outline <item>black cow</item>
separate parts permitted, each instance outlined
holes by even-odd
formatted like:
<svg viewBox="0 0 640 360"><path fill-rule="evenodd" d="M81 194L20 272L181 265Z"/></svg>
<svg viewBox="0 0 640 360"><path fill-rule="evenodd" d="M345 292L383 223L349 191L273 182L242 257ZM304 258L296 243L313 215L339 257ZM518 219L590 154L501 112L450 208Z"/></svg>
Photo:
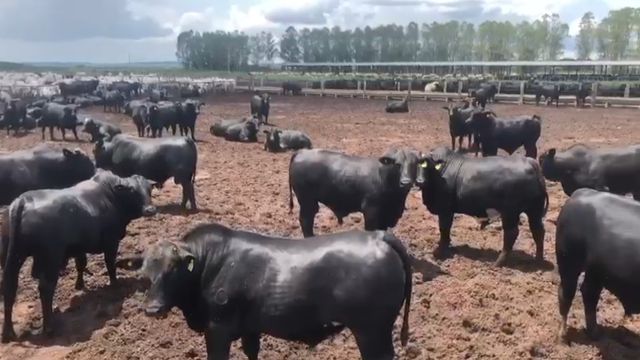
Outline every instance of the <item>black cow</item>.
<svg viewBox="0 0 640 360"><path fill-rule="evenodd" d="M106 141L98 141L95 146L94 153L97 167L113 171L117 175L125 177L137 174L158 183L159 188L172 176L175 183L182 186L183 192L181 207L185 208L188 200L193 210L197 209L194 186L197 163L197 150L195 142L189 138L179 137L156 139L141 139L121 134Z"/></svg>
<svg viewBox="0 0 640 360"><path fill-rule="evenodd" d="M127 115L133 115L134 111L137 107L144 106L149 104L149 100L132 100L124 103L123 109L123 113Z"/></svg>
<svg viewBox="0 0 640 360"><path fill-rule="evenodd" d="M92 80L75 80L69 83L62 82L58 84L60 91L61 95L65 98L71 95L78 95L91 93L97 89L99 82L96 78Z"/></svg>
<svg viewBox="0 0 640 360"><path fill-rule="evenodd" d="M8 136L12 128L14 131L14 135L17 135L22 123L26 117L26 103L18 99L11 99L7 105L4 115L4 119L7 133Z"/></svg>
<svg viewBox="0 0 640 360"><path fill-rule="evenodd" d="M293 130L286 130L274 129L270 131L265 129L266 138L264 146L264 149L271 152L278 152L290 150L311 149L312 145L310 138L304 132Z"/></svg>
<svg viewBox="0 0 640 360"><path fill-rule="evenodd" d="M467 101L464 106L454 106L450 104L448 107L443 107L443 109L447 111L449 116L449 127L451 138L452 149L455 150L455 138L459 137L459 148L462 149L463 140L466 135L468 138L468 146L471 147L472 130L467 121L478 108L472 107Z"/></svg>
<svg viewBox="0 0 640 360"><path fill-rule="evenodd" d="M136 126L139 137L145 137L145 128L148 127L147 131L151 131L149 119L149 107L146 105L141 105L133 108L132 117L135 126ZM150 106L155 106L154 104Z"/></svg>
<svg viewBox="0 0 640 360"><path fill-rule="evenodd" d="M149 126L153 137L157 136L162 137L163 127L168 133L171 129L171 134L175 136L182 116L182 103L164 102L166 103L155 104L150 107L148 112Z"/></svg>
<svg viewBox="0 0 640 360"><path fill-rule="evenodd" d="M78 120L76 112L78 107L70 105L63 105L51 102L46 104L43 108L42 118L40 122L40 126L42 129L42 140L45 140L45 131L48 126L51 140L54 140L53 131L54 127L55 127L61 130L63 140L66 139L66 130L71 130L73 133L76 140L79 140L76 128L78 124Z"/></svg>
<svg viewBox="0 0 640 360"><path fill-rule="evenodd" d="M591 95L591 89L586 85L582 83L581 83L577 91L576 96L576 105L579 106L584 107L586 102L586 98Z"/></svg>
<svg viewBox="0 0 640 360"><path fill-rule="evenodd" d="M560 106L559 105L559 100L563 87L560 85L542 85L537 88L536 93L536 105L539 105L541 98L544 97L547 104L551 103L552 104L555 99L556 107Z"/></svg>
<svg viewBox="0 0 640 360"><path fill-rule="evenodd" d="M250 104L251 110L251 114L259 119L261 123L267 124L270 110L270 94L264 94L262 95L254 95L251 100Z"/></svg>
<svg viewBox="0 0 640 360"><path fill-rule="evenodd" d="M471 96L473 99L473 106L480 106L483 110L486 106L487 102L495 102L495 96L498 92L497 86L493 84L483 84L480 89L471 92Z"/></svg>
<svg viewBox="0 0 640 360"><path fill-rule="evenodd" d="M536 246L536 258L542 262L545 231L542 218L547 214L548 198L544 178L538 164L534 159L517 157L468 158L443 147L437 149L422 157L419 163L416 183L422 191L423 202L430 213L438 216L440 233L439 247L434 252L434 256L441 257L447 254L451 242L450 231L453 222L454 214L464 214L481 218L486 218L497 214L501 215L503 230L503 249L495 264L502 267L518 236L519 215L524 212L527 216Z"/></svg>
<svg viewBox="0 0 640 360"><path fill-rule="evenodd" d="M91 177L95 174L95 168L90 158L80 150L52 149L45 145L40 145L31 149L23 150L0 156L0 201L0 205L7 205L21 194L29 190L66 188Z"/></svg>
<svg viewBox="0 0 640 360"><path fill-rule="evenodd" d="M166 89L151 89L149 93L149 101L153 102L157 102L167 100L168 98L168 93Z"/></svg>
<svg viewBox="0 0 640 360"><path fill-rule="evenodd" d="M295 96L296 95L300 95L302 91L302 90L301 86L296 83L287 81L288 82L283 82L282 87L282 95L286 95L290 93Z"/></svg>
<svg viewBox="0 0 640 360"><path fill-rule="evenodd" d="M569 196L579 188L590 188L602 191L609 191L617 194L624 195L629 193L633 194L635 199L640 201L640 146L636 145L619 148L601 149L593 149L581 144L570 147L566 151L557 153L556 149L551 149L542 155L539 160L544 174L548 180L561 182L564 192Z"/></svg>
<svg viewBox="0 0 640 360"><path fill-rule="evenodd" d="M117 90L111 90L104 95L103 104L104 111L107 112L107 110L120 113L123 106L124 106L125 96Z"/></svg>
<svg viewBox="0 0 640 360"><path fill-rule="evenodd" d="M383 230L395 226L405 210L405 199L416 178L416 165L418 161L418 152L405 149L393 149L378 159L364 158L331 151L314 149L315 150L300 150L292 156L289 168L290 211L294 210L291 192L295 192L300 208L299 219L304 237L313 236L314 218L319 209L318 202L331 209L341 225L344 217L353 212L363 212L366 230Z"/></svg>
<svg viewBox="0 0 640 360"><path fill-rule="evenodd" d="M185 86L180 87L179 91L180 93L180 97L186 99L194 97L200 97L201 95L201 90L199 86L197 85L190 84Z"/></svg>
<svg viewBox="0 0 640 360"><path fill-rule="evenodd" d="M21 127L26 130L32 130L36 128L38 123L42 117L43 113L43 109L39 107L28 107L26 111L26 116L22 122Z"/></svg>
<svg viewBox="0 0 640 360"><path fill-rule="evenodd" d="M113 90L117 91L127 98L131 98L132 94L136 94L139 89L140 85L139 83L132 83L125 81L115 81L107 86L107 90L113 91Z"/></svg>
<svg viewBox="0 0 640 360"><path fill-rule="evenodd" d="M227 120L223 120L215 124L210 127L210 133L215 136L220 137L224 137L226 141L245 142L258 142L257 134L258 134L260 120L256 118L250 118L252 119Z"/></svg>
<svg viewBox="0 0 640 360"><path fill-rule="evenodd" d="M163 316L174 307L181 309L190 328L205 334L208 359L228 360L232 341L241 339L244 353L251 360L258 359L261 334L303 343L312 347L347 328L354 334L363 360L390 360L395 358L392 335L393 325L404 302L403 322L400 333L401 345L406 345L408 339L412 273L408 254L401 241L390 233L353 231L300 240L273 237L244 231L236 231L217 224L204 224L187 233L179 243L163 241L149 249L143 261L134 258L120 263L122 267L135 268L143 266L143 272L152 282L145 301L145 313L150 316Z"/></svg>
<svg viewBox="0 0 640 360"><path fill-rule="evenodd" d="M564 205L558 217L556 233L556 249L557 263L560 280L558 290L559 310L562 317L560 338L566 340L567 330L567 317L576 291L579 276L584 271L584 279L581 286L582 300L583 298L587 333L596 339L600 333L596 319L597 307L602 290L606 289L619 299L624 309L625 317L640 313L640 295L638 288L640 281L637 275L640 270L640 240L637 235L640 231L640 204L631 199L616 195L591 189L578 189Z"/></svg>
<svg viewBox="0 0 640 360"><path fill-rule="evenodd" d="M90 118L84 120L83 132L88 133L91 137L91 142L96 142L102 140L106 140L110 139L116 135L122 133L121 129L117 126L104 121L97 120Z"/></svg>
<svg viewBox="0 0 640 360"><path fill-rule="evenodd" d="M52 307L54 294L60 271L65 267L69 258L74 258L77 271L76 290L84 289L83 277L87 262L86 254L103 253L111 284L116 285L116 269L115 262L120 240L126 235L126 228L130 221L139 217L153 215L157 211L151 203L151 182L139 176L122 179L108 172L100 172L92 178L67 189L37 190L26 192L12 202L3 221L9 222L9 236L6 242L3 238L0 260L3 270L4 317L2 341L6 343L16 338L12 322L12 310L16 296L20 269L27 257L33 257L32 276L40 281L38 287L42 304L43 318L43 333L49 335L53 334Z"/></svg>
<svg viewBox="0 0 640 360"><path fill-rule="evenodd" d="M493 156L497 155L498 149L502 149L512 155L520 146L524 147L527 157L537 158L537 141L541 134L541 119L538 115L528 116L520 116L512 118L498 118L494 112L490 111L483 111L481 112L474 112L467 122L467 126L473 131L476 144L474 146L481 146L483 156Z"/></svg>
<svg viewBox="0 0 640 360"><path fill-rule="evenodd" d="M180 134L182 136L188 136L191 131L191 137L195 142L195 126L197 118L200 112L200 108L206 104L202 102L191 100L186 100L181 103L181 109L179 121L178 126L179 124Z"/></svg>
<svg viewBox="0 0 640 360"><path fill-rule="evenodd" d="M407 95L403 100L399 101L389 101L385 107L385 111L388 113L405 113L409 112L409 107L408 105L409 99Z"/></svg>

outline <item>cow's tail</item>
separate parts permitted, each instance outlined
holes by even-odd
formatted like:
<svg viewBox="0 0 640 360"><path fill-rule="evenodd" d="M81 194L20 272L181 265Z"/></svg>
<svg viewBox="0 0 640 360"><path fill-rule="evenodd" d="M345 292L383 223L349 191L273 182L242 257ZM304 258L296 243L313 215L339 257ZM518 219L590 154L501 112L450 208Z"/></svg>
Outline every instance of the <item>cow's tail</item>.
<svg viewBox="0 0 640 360"><path fill-rule="evenodd" d="M293 199L292 179L291 168L292 165L298 152L297 152L292 155L292 156L290 160L289 169L289 213L291 214L293 211L294 206Z"/></svg>
<svg viewBox="0 0 640 360"><path fill-rule="evenodd" d="M7 220L9 223L8 230L9 228L7 239L2 239L0 250L0 267L6 272L6 265L10 262L11 258L17 256L16 251L16 244L19 240L21 221L22 223L22 214L25 206L24 199L19 198L14 206L9 206L7 210ZM0 295L4 295L4 286L0 280Z"/></svg>
<svg viewBox="0 0 640 360"><path fill-rule="evenodd" d="M186 141L190 148L193 152L195 157L194 160L193 164L192 175L190 181L192 184L196 184L195 183L197 168L197 156L198 158L197 152L197 148L194 140L188 137L185 137Z"/></svg>
<svg viewBox="0 0 640 360"><path fill-rule="evenodd" d="M409 319L412 290L412 268L410 258L405 247L397 237L390 232L386 232L383 237L383 241L389 245L398 255L402 261L405 274L404 310L403 323L401 329L400 338L402 346L406 346L408 342L409 332Z"/></svg>
<svg viewBox="0 0 640 360"><path fill-rule="evenodd" d="M528 158L533 166L536 172L538 179L540 190L544 195L544 203L542 215L543 217L547 214L549 206L549 196L547 191L546 186L545 178L540 165L535 159Z"/></svg>

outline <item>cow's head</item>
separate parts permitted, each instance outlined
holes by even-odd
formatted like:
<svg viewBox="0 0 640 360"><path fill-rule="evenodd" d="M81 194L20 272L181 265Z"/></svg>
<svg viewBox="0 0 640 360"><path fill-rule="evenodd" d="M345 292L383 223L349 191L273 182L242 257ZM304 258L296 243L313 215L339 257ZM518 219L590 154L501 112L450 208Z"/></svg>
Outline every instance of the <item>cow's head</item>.
<svg viewBox="0 0 640 360"><path fill-rule="evenodd" d="M151 200L151 193L154 183L139 175L135 175L125 178L120 178L116 181L111 183L112 190L116 198L122 206L122 209L128 218L135 219L143 216L147 217L155 215L157 211Z"/></svg>
<svg viewBox="0 0 640 360"><path fill-rule="evenodd" d="M112 165L113 145L111 141L109 141L113 139L108 139L100 138L96 143L93 150L95 161L96 167L100 168L107 169Z"/></svg>
<svg viewBox="0 0 640 360"><path fill-rule="evenodd" d="M392 188L397 188L407 190L411 188L416 178L416 167L419 156L418 152L408 149L393 149L386 152L378 161L382 164L381 171L381 176L386 185Z"/></svg>
<svg viewBox="0 0 640 360"><path fill-rule="evenodd" d="M495 122L497 115L493 111L489 110L485 110L483 111L475 111L467 121L468 124L473 130L476 133L482 134L491 131L495 126Z"/></svg>
<svg viewBox="0 0 640 360"><path fill-rule="evenodd" d="M454 152L450 149L445 147L439 147L427 154L421 155L417 165L416 185L422 189L430 183L434 183L442 178L442 173L446 166L448 160Z"/></svg>
<svg viewBox="0 0 640 360"><path fill-rule="evenodd" d="M184 244L165 241L161 241L149 249L145 255L142 267L143 274L151 281L151 285L147 293L145 301L145 313L149 316L162 316L175 306L179 306L190 293L187 287L193 283L194 274L200 268L200 264L196 264L196 257L187 248Z"/></svg>
<svg viewBox="0 0 640 360"><path fill-rule="evenodd" d="M278 129L271 130L273 131L266 130L262 131L265 133L266 137L265 142L264 149L272 152L276 152L281 150L280 140L280 136L282 132L282 131Z"/></svg>
<svg viewBox="0 0 640 360"><path fill-rule="evenodd" d="M94 165L89 156L79 149L71 150L64 148L62 151L62 162L61 167L69 177L72 182L76 183L90 178L94 175L96 170Z"/></svg>
<svg viewBox="0 0 640 360"><path fill-rule="evenodd" d="M99 130L99 126L96 122L96 121L91 118L85 118L84 122L83 123L83 132L93 135L97 135L97 134Z"/></svg>
<svg viewBox="0 0 640 360"><path fill-rule="evenodd" d="M556 148L552 148L539 156L539 162L542 169L543 174L546 179L553 181L561 181L562 173L556 163Z"/></svg>

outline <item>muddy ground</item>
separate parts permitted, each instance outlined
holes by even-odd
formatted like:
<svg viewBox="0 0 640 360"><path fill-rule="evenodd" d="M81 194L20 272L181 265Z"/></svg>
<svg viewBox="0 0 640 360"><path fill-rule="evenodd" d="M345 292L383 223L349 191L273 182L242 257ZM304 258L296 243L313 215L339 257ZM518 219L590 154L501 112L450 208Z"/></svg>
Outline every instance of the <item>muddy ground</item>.
<svg viewBox="0 0 640 360"><path fill-rule="evenodd" d="M584 333L584 317L579 292L574 301L570 316L570 346L560 344L555 340L560 325L557 305L553 222L566 198L558 184L548 183L550 207L546 222L545 257L548 263L541 268L533 261L534 245L526 223L522 225L515 252L506 268L491 267L502 245L499 223L481 231L475 219L457 216L452 234L456 256L438 263L446 274L425 282L423 260L434 261L431 253L438 239L437 219L426 211L418 191L412 191L407 200L407 208L395 231L417 260L410 325L410 345L402 350L396 337L396 348L401 359L640 359L640 321L637 317L625 322L621 305L608 292L603 296L599 308L599 320L606 330L601 341L591 342ZM59 282L55 298L57 335L50 340L32 333L42 322L36 283L29 276L30 262L23 267L14 320L17 331L23 334L19 342L0 345L0 359L206 359L203 337L191 331L177 310L162 320L145 317L141 307L146 284L136 273L119 270L120 286L115 290L110 288L101 256L91 256L85 291L75 292L73 261ZM248 229L281 236L301 237L296 212L289 214L287 177L290 154L269 154L262 150L262 144L229 143L210 135L207 130L214 120L247 115L249 95L235 94L209 99L198 122L197 130L199 157L196 190L201 212L185 213L178 208L181 190L171 182L153 196L161 211L157 216L132 222L120 247L120 256L139 253L161 239L174 240L198 223L214 221L236 228ZM443 102L414 102L410 114L384 114L384 101L301 97L273 97L271 120L280 127L304 130L309 134L316 148L334 149L365 156L378 156L392 146L406 146L425 151L437 145L450 143ZM543 118L543 133L539 149L563 148L582 141L595 147L637 143L640 132L639 111L629 109L582 109L503 105L497 104L493 107L499 115L538 114ZM346 331L313 349L263 336L261 359L357 359L358 355L353 337ZM324 207L316 219L317 234L363 227L361 215L350 215L341 227ZM9 139L3 132L0 136L0 151L11 151L30 147L41 142L39 133ZM97 118L116 122L128 133L136 132L127 116L103 113L99 108L84 111ZM85 133L83 142L51 142L53 146L79 147L87 151L92 150ZM245 359L236 343L232 359Z"/></svg>

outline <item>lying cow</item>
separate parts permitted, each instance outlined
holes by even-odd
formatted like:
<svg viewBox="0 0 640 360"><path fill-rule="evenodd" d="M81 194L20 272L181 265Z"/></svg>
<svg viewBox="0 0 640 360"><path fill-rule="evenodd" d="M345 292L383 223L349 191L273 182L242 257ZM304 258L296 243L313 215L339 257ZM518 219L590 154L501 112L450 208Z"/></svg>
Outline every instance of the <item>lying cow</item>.
<svg viewBox="0 0 640 360"><path fill-rule="evenodd" d="M467 102L462 106L454 106L451 104L447 107L443 107L444 110L448 111L449 119L449 127L451 138L452 150L455 150L455 140L457 136L459 139L459 148L462 149L463 140L466 135L468 138L468 146L471 147L472 130L470 125L467 121L477 109Z"/></svg>
<svg viewBox="0 0 640 360"><path fill-rule="evenodd" d="M386 106L385 111L388 113L408 113L409 111L409 107L408 105L409 99L407 95L403 100L399 101L389 101Z"/></svg>
<svg viewBox="0 0 640 360"><path fill-rule="evenodd" d="M109 140L97 141L94 151L97 167L113 171L117 175L125 177L137 174L156 182L160 188L169 178L173 177L175 184L182 185L183 193L181 206L185 209L188 200L192 209L197 210L194 187L197 162L197 149L194 141L189 138L179 137L152 139L143 139L132 137L127 135L119 134Z"/></svg>
<svg viewBox="0 0 640 360"><path fill-rule="evenodd" d="M314 218L319 209L319 202L331 209L341 225L344 217L353 212L362 212L364 216L365 230L383 230L395 226L403 214L405 207L405 200L415 180L418 153L407 149L396 149L389 151L379 159L363 158L325 150L301 150L293 155L289 167L290 211L294 208L291 192L295 193L300 209L299 216L300 226L305 237L313 236Z"/></svg>
<svg viewBox="0 0 640 360"><path fill-rule="evenodd" d="M451 241L450 232L455 214L462 214L482 218L498 213L501 217L504 231L503 249L495 264L502 267L513 247L518 236L519 215L524 212L529 219L530 229L536 244L536 258L542 262L545 231L542 218L547 214L548 198L544 178L536 161L530 158L510 157L469 158L445 148L438 148L426 156L422 157L419 163L416 182L422 193L423 202L430 213L438 216L440 233L439 247L434 252L435 256L442 257L448 252Z"/></svg>
<svg viewBox="0 0 640 360"><path fill-rule="evenodd" d="M635 199L640 201L640 145L627 146L621 148L599 149L592 149L579 143L562 152L557 152L556 149L551 149L541 156L539 160L544 174L548 180L561 182L564 192L569 196L579 188L590 188L603 191L608 191L622 195L632 193Z"/></svg>
<svg viewBox="0 0 640 360"><path fill-rule="evenodd" d="M473 112L466 125L473 131L476 142L475 146L481 146L483 156L494 156L498 154L498 149L502 149L512 155L519 147L523 146L527 157L537 158L537 141L541 134L541 119L538 115L528 116L520 116L512 118L500 118L492 111Z"/></svg>
<svg viewBox="0 0 640 360"><path fill-rule="evenodd" d="M554 100L556 103L556 107L560 106L559 105L559 99L561 94L562 88L560 85L542 85L537 88L536 93L536 105L540 105L539 104L543 96L548 106L549 103L553 104Z"/></svg>
<svg viewBox="0 0 640 360"><path fill-rule="evenodd" d="M79 140L76 128L78 124L77 111L77 107L72 105L63 105L51 102L43 106L42 117L39 125L42 129L42 140L45 140L45 132L46 128L49 128L50 138L54 141L53 129L57 127L61 131L63 140L66 140L66 130L71 130L76 140Z"/></svg>
<svg viewBox="0 0 640 360"><path fill-rule="evenodd" d="M83 132L88 133L91 137L91 142L94 143L100 140L107 140L122 132L120 128L115 125L103 121L97 120L90 118L86 118L84 122Z"/></svg>
<svg viewBox="0 0 640 360"><path fill-rule="evenodd" d="M81 181L91 178L95 172L95 168L90 158L80 150L73 151L66 149L52 149L45 145L40 145L28 150L23 150L0 156L0 201L0 205L8 205L21 194L29 190L44 189L55 189L69 187Z"/></svg>
<svg viewBox="0 0 640 360"><path fill-rule="evenodd" d="M266 94L260 95L254 95L251 100L250 103L251 112L252 116L257 117L261 123L267 124L270 110L270 95Z"/></svg>
<svg viewBox="0 0 640 360"><path fill-rule="evenodd" d="M261 333L313 346L347 328L355 335L362 359L392 360L394 356L392 333L394 323L404 302L403 322L400 333L401 345L406 345L408 339L412 273L408 255L401 241L390 233L353 231L300 240L271 237L249 232L233 230L217 224L204 224L190 231L177 243L162 241L148 250L143 261L137 258L119 262L125 267L136 268L142 266L143 272L152 282L145 301L145 313L150 316L163 316L177 306L183 313L190 328L205 335L208 359L229 359L231 342L241 338L243 351L249 359L258 359Z"/></svg>
<svg viewBox="0 0 640 360"><path fill-rule="evenodd" d="M141 216L152 216L156 211L151 202L151 183L139 176L122 179L108 172L100 172L92 178L69 188L54 190L37 190L26 192L12 202L3 221L9 223L9 236L6 242L3 238L0 260L3 269L4 317L2 342L6 343L16 338L12 322L12 310L16 297L20 269L27 257L33 257L32 277L38 279L43 315L43 333L50 336L53 332L52 305L56 286L60 271L66 265L68 258L74 258L77 271L76 290L84 289L83 275L87 262L86 254L103 253L111 285L116 284L116 271L115 262L120 240L125 236L128 223Z"/></svg>
<svg viewBox="0 0 640 360"><path fill-rule="evenodd" d="M274 129L273 131L265 130L266 138L264 146L264 149L270 152L278 152L290 150L308 149L312 148L311 140L306 134L300 131L292 130L286 130Z"/></svg>
<svg viewBox="0 0 640 360"><path fill-rule="evenodd" d="M637 275L640 268L640 240L637 235L640 231L640 204L631 199L604 192L600 192L590 189L578 189L564 205L557 219L556 240L556 251L558 272L560 276L558 291L559 310L562 318L560 333L560 338L566 340L567 330L567 318L577 287L579 275L584 271L584 279L581 286L582 300L583 298L587 333L596 339L600 333L597 322L597 307L602 290L606 289L619 299L624 309L625 317L640 313L639 291L640 279Z"/></svg>
<svg viewBox="0 0 640 360"><path fill-rule="evenodd" d="M257 142L258 140L257 136L259 125L259 119L255 118L250 119L224 120L214 124L210 128L210 133L217 137L223 137L226 141L247 142Z"/></svg>

